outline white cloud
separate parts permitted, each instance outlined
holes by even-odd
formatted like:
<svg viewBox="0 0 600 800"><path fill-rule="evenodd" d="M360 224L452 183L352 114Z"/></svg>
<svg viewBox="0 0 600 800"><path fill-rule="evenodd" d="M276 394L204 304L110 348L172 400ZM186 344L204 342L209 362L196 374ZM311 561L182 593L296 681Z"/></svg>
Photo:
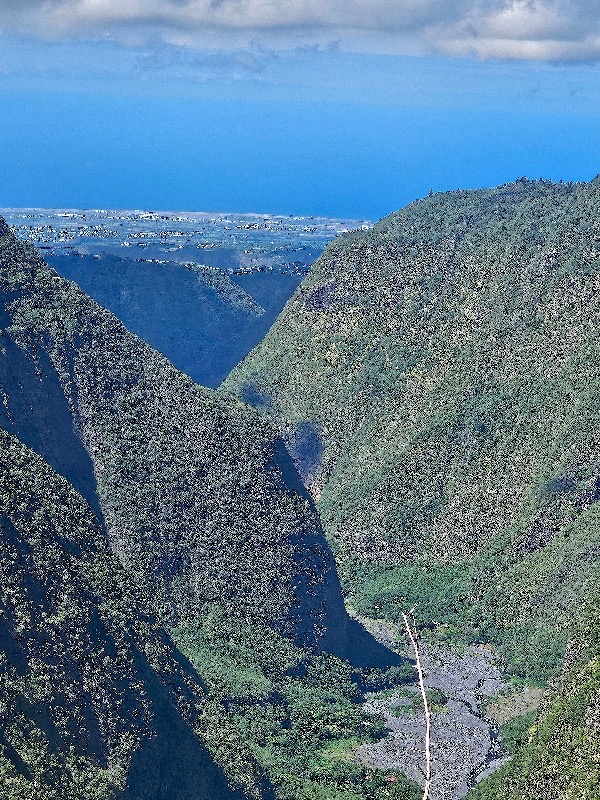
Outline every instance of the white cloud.
<svg viewBox="0 0 600 800"><path fill-rule="evenodd" d="M7 31L18 31L51 38L80 37L102 37L130 43L162 40L172 44L217 47L244 47L250 40L281 47L340 40L343 48L392 52L441 52L457 55L471 54L484 58L560 60L600 60L600 8L597 0L17 0L0 0L0 25Z"/></svg>
<svg viewBox="0 0 600 800"><path fill-rule="evenodd" d="M486 58L564 61L573 60L600 60L600 7L595 0L506 0L501 3L474 3L472 9L460 19L456 20L449 26L436 31L438 46L446 52L457 55L473 54Z"/></svg>

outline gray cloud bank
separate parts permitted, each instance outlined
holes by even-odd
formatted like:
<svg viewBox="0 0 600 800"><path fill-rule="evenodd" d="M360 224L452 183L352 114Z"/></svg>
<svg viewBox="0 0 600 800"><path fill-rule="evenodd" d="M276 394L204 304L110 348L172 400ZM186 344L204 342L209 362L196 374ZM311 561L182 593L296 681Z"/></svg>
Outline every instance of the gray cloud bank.
<svg viewBox="0 0 600 800"><path fill-rule="evenodd" d="M243 46L251 40L282 47L339 40L344 48L375 52L406 53L439 52L456 56L469 55L487 58L564 61L573 60L600 60L600 0L0 0L0 28L7 32L20 32L48 38L103 37L131 44L142 44L149 41L164 41L171 44L207 47Z"/></svg>

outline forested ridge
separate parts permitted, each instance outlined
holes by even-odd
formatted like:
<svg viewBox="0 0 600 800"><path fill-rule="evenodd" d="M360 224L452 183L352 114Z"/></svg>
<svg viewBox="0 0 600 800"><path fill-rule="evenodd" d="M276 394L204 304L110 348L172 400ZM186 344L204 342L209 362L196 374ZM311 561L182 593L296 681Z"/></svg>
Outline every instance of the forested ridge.
<svg viewBox="0 0 600 800"><path fill-rule="evenodd" d="M172 797L233 798L222 771L216 767L194 729L200 730L210 704L205 684L171 644L144 597L133 585L107 544L97 519L81 496L40 458L15 438L0 429L0 528L2 539L0 554L0 633L2 648L0 667L0 714L1 725L0 786L3 797L90 800L167 794ZM228 725L224 714L220 724Z"/></svg>
<svg viewBox="0 0 600 800"><path fill-rule="evenodd" d="M597 615L587 607L598 599L598 555L600 551L598 410L600 397L600 179L584 185L522 180L498 188L431 195L386 218L371 231L340 236L324 253L260 345L232 372L223 389L251 401L278 424L315 499L352 605L364 614L398 620L402 610L415 606L426 635L437 641L490 643L514 677L544 684L560 674L568 641L596 641ZM569 759L548 732L560 729L560 713L547 712L526 752L513 762L531 788L497 790L500 797L534 796L536 768L553 742L556 776ZM590 740L582 738L578 766L566 787L548 777L543 785L546 797L597 797ZM590 692L579 695L583 717L598 704L598 688L583 666L580 675ZM558 685L554 709L561 709L578 686L568 675ZM511 767L494 778L498 787ZM586 618L585 635L577 627Z"/></svg>
<svg viewBox="0 0 600 800"><path fill-rule="evenodd" d="M508 689L489 703L500 751L511 758L469 792L473 800L596 800L600 797L599 752L600 360L600 182L569 184L522 180L495 189L433 194L382 220L372 230L347 233L329 245L260 345L234 370L217 393L197 385L72 283L61 278L0 222L0 518L2 522L1 685L0 791L15 800L56 798L190 800L235 796L267 800L416 800L422 793L397 770L376 768L357 756L361 745L385 736L383 721L363 711L364 692L400 693L415 671L407 659L376 643L343 607L383 632L413 608L422 647L463 654L474 644L502 670ZM528 691L540 701L518 711ZM438 714L448 699L436 692Z"/></svg>

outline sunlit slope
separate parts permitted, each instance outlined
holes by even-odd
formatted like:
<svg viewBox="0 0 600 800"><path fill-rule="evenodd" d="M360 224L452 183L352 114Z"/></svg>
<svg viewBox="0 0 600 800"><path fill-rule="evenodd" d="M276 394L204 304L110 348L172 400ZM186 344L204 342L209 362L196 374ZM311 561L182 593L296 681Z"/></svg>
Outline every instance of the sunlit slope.
<svg viewBox="0 0 600 800"><path fill-rule="evenodd" d="M566 662L561 675L549 692L546 701L533 725L524 731L521 748L509 763L479 786L469 796L469 800L537 800L541 797L551 800L595 800L600 794L600 630L597 607L577 632L567 651Z"/></svg>
<svg viewBox="0 0 600 800"><path fill-rule="evenodd" d="M119 798L206 800L234 798L222 772L216 767L198 735L209 703L201 680L172 645L149 611L148 600L131 588L127 575L107 546L97 520L84 500L40 458L15 438L0 430L0 711L3 725L0 737L0 795L7 800L108 800Z"/></svg>
<svg viewBox="0 0 600 800"><path fill-rule="evenodd" d="M383 220L372 231L341 237L329 246L262 343L233 372L224 387L269 412L285 434L304 478L315 497L353 602L364 612L397 617L400 608L418 602L422 621L438 623L437 632L495 641L517 671L543 678L558 667L575 606L590 591L598 560L600 473L600 181L575 186L523 180L494 189L432 195Z"/></svg>

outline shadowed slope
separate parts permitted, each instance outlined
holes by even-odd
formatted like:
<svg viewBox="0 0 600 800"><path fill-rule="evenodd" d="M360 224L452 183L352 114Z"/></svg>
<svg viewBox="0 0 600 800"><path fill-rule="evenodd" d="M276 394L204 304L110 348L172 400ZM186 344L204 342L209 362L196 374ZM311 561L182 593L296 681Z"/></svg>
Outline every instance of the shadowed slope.
<svg viewBox="0 0 600 800"><path fill-rule="evenodd" d="M146 263L110 255L86 256L65 255L48 257L49 263L64 277L75 282L100 304L114 313L127 327L169 358L175 366L200 384L215 388L231 370L263 337L299 283L297 276L274 273L230 277L225 272L208 266L177 263Z"/></svg>
<svg viewBox="0 0 600 800"><path fill-rule="evenodd" d="M321 636L318 642L319 648L340 658L348 660L355 668L386 668L399 665L404 661L399 656L382 645L357 622L348 615L343 602L341 586L333 559L323 565L322 577L323 581L324 616L321 622ZM303 484L291 458L282 440L278 440L275 447L274 460L281 472L285 484L292 490L305 499L309 506L314 509L314 503ZM300 620L304 620L304 630L301 635L303 639L310 634L305 624L311 625L308 607L305 612L300 614Z"/></svg>
<svg viewBox="0 0 600 800"><path fill-rule="evenodd" d="M2 300L4 356L0 363L0 385L4 399L0 424L37 450L94 504L94 488L97 480L99 502L112 546L128 570L135 574L162 606L164 618L177 625L215 603L246 623L267 624L305 644L314 643L331 620L341 630L327 640L341 657L353 652L358 666L394 664L399 660L361 629L345 634L348 624L331 555L321 532L317 514L276 434L260 415L236 401L226 401L182 375L166 359L129 331L112 315L46 266L32 246L18 242L8 232L0 241L0 295Z"/></svg>
<svg viewBox="0 0 600 800"><path fill-rule="evenodd" d="M0 385L4 401L0 406L0 427L16 435L33 450L41 455L59 473L68 477L70 482L85 498L96 513L100 513L92 462L88 453L75 431L70 407L64 394L58 375L47 354L43 351L38 352L35 364L12 338L0 329ZM7 314L6 324L11 324Z"/></svg>
<svg viewBox="0 0 600 800"><path fill-rule="evenodd" d="M148 601L126 586L131 582L105 542L103 532L88 506L66 481L16 439L0 430L0 691L2 710L2 732L0 736L0 794L7 799L29 796L33 800L105 800L134 797L149 800L233 800L234 795L194 730L206 707L206 692L198 678L148 612Z"/></svg>
<svg viewBox="0 0 600 800"><path fill-rule="evenodd" d="M328 555L319 542L318 522L306 502L288 490L272 457L276 438L256 415L239 404L225 403L177 371L167 360L124 328L116 318L89 299L73 284L58 277L30 247L7 235L2 239L1 272L5 321L5 358L11 362L4 374L4 424L34 445L74 483L94 485L88 466L93 465L101 507L111 542L125 566L159 599L167 616L194 613L204 603L218 602L253 620L277 625L291 634L301 600L295 593L295 578L302 572L310 586L318 586ZM312 609L315 624L323 612L318 597ZM80 438L92 460L87 460L76 439Z"/></svg>

